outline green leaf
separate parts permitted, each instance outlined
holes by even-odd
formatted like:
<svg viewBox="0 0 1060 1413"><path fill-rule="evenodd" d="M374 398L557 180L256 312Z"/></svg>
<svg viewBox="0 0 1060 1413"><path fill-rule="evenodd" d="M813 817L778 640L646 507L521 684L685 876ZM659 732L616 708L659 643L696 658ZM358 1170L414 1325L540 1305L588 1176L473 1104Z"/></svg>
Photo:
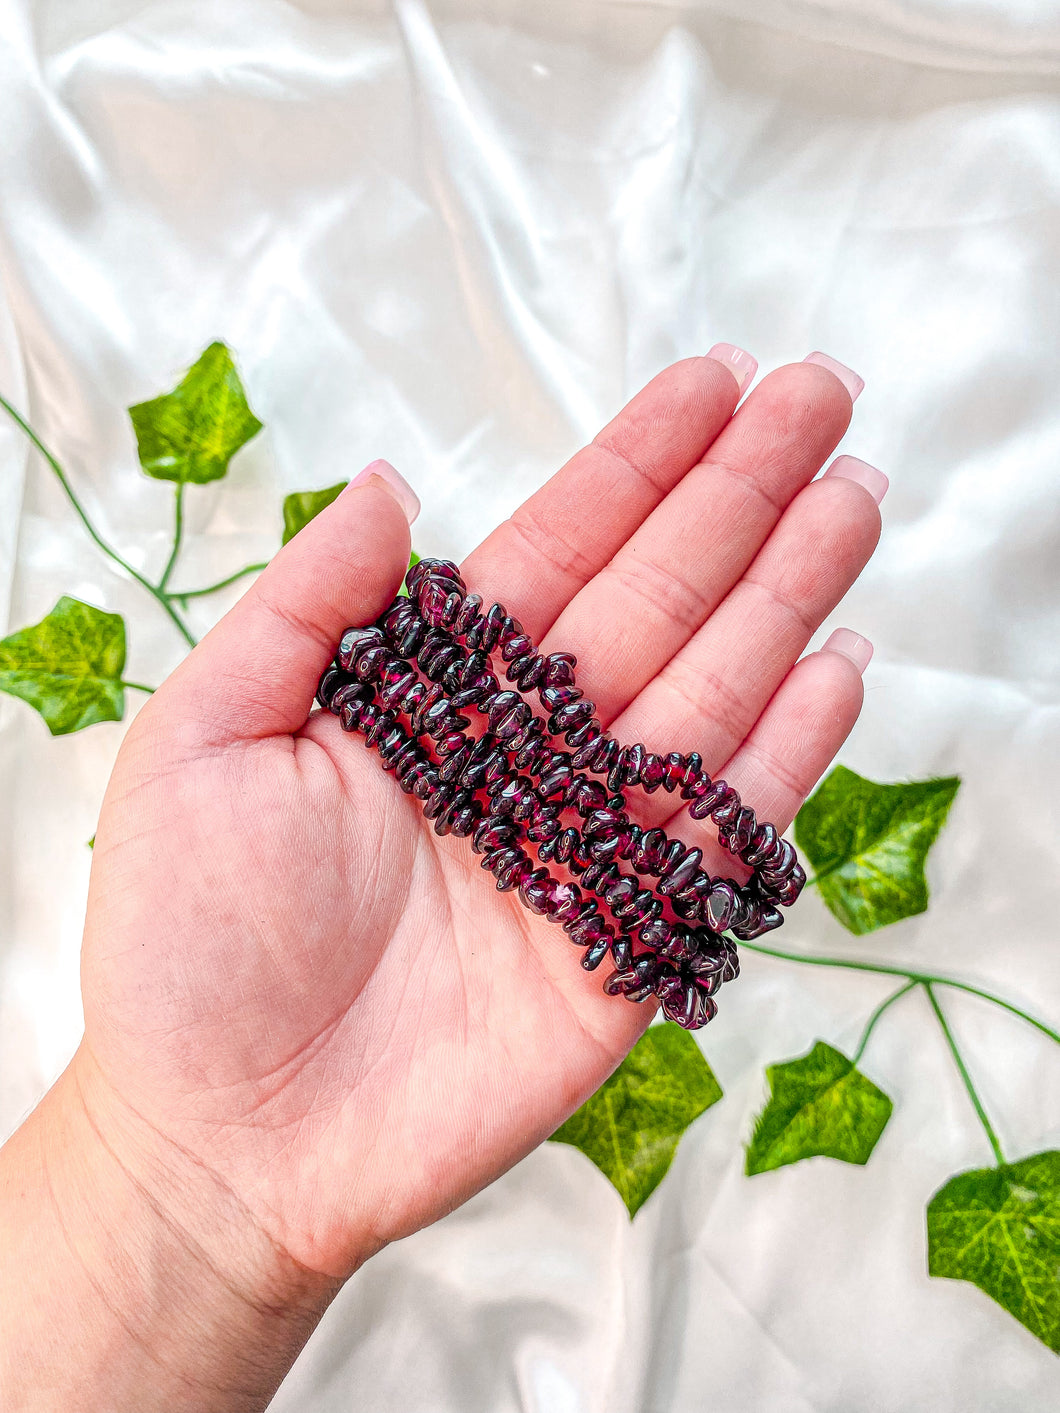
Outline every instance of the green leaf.
<svg viewBox="0 0 1060 1413"><path fill-rule="evenodd" d="M230 351L223 343L215 342L208 347L172 392L128 408L136 436L140 463L147 474L158 479L180 482L205 483L225 476L233 454L261 430L262 424L250 409Z"/></svg>
<svg viewBox="0 0 1060 1413"><path fill-rule="evenodd" d="M284 525L282 542L285 546L299 531L337 498L349 482L343 481L326 489L292 493L285 497L283 504Z"/></svg>
<svg viewBox="0 0 1060 1413"><path fill-rule="evenodd" d="M1000 1167L966 1171L951 1178L932 1198L927 1208L928 1266L930 1275L970 1281L996 1301L1054 1352L1060 1354L1060 1151L1046 1151Z"/></svg>
<svg viewBox="0 0 1060 1413"><path fill-rule="evenodd" d="M961 781L956 776L902 784L878 784L838 765L799 811L796 821L796 841L816 873L818 887L827 906L850 931L859 935L921 912L929 906L924 866L926 857L946 818Z"/></svg>
<svg viewBox="0 0 1060 1413"><path fill-rule="evenodd" d="M805 1056L766 1068L771 1097L758 1118L746 1154L745 1170L748 1176L767 1171L813 1156L826 1156L856 1164L866 1164L894 1108L891 1099L855 1068L854 1063L839 1051L819 1040Z"/></svg>
<svg viewBox="0 0 1060 1413"><path fill-rule="evenodd" d="M94 850L96 835L94 834L88 842L87 840L87 846L90 850Z"/></svg>
<svg viewBox="0 0 1060 1413"><path fill-rule="evenodd" d="M0 641L0 690L22 698L41 714L53 735L67 734L101 721L122 719L125 698L121 679L126 652L124 619L66 595L43 620Z"/></svg>
<svg viewBox="0 0 1060 1413"><path fill-rule="evenodd" d="M614 1184L632 1217L666 1174L681 1136L692 1121L722 1097L722 1090L690 1034L673 1024L652 1025L602 1087L552 1135L552 1140L570 1144L585 1153Z"/></svg>

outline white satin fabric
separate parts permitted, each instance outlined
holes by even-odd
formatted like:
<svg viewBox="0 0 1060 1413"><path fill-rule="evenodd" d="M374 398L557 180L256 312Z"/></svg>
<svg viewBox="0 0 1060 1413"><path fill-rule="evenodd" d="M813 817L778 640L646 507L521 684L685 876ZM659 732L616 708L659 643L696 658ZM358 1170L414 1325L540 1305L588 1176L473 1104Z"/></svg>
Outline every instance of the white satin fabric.
<svg viewBox="0 0 1060 1413"><path fill-rule="evenodd" d="M754 351L766 368L821 347L867 378L845 446L892 476L880 552L835 619L876 641L864 713L842 759L881 780L959 772L965 783L930 864L931 912L856 943L810 897L785 927L784 942L948 970L1060 1019L1056 850L1060 747L1060 416L1057 395L1060 7L1046 0L704 0L700 3L279 0L0 0L0 384L64 458L103 529L135 564L156 568L164 556L171 495L138 473L125 405L163 390L212 337L231 342L267 431L239 456L227 481L193 492L182 583L203 583L276 548L283 493L332 483L379 455L394 461L424 499L417 548L460 557L664 363L726 339ZM864 1067L896 1100L894 1117L866 1170L819 1159L748 1181L740 1148L763 1094L763 1066L824 1038L849 1049L884 987L869 978L751 959L702 1042L727 1095L684 1139L670 1176L631 1226L607 1182L573 1149L548 1144L461 1211L379 1256L343 1291L274 1401L281 1413L373 1409L380 1413L896 1413L1055 1409L1060 1391L1055 1358L973 1287L926 1277L923 1204L948 1175L991 1158L921 997L903 1000L874 1036ZM0 1126L10 1131L64 1064L79 1035L78 951L96 810L124 727L109 724L54 741L24 704L0 696L2 988L0 992ZM0 419L0 629L36 622L67 591L127 615L132 679L159 680L182 649L152 603L99 559L43 465ZM972 998L948 1002L1007 1152L1018 1156L1060 1143L1060 1055L1025 1027ZM192 617L203 631L221 604L199 600Z"/></svg>

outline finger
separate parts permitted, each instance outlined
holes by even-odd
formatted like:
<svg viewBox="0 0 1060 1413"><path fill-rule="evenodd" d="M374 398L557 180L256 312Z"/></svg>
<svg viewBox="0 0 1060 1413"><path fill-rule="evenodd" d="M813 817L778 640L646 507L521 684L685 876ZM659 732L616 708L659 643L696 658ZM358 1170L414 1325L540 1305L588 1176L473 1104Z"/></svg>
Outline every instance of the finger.
<svg viewBox="0 0 1060 1413"><path fill-rule="evenodd" d="M163 711L171 727L182 728L187 743L200 747L293 732L302 726L309 714L320 675L333 656L344 627L370 623L396 594L409 560L409 520L418 504L393 467L377 462L368 467L329 505L284 546L242 598L216 625L155 694L141 715Z"/></svg>
<svg viewBox="0 0 1060 1413"><path fill-rule="evenodd" d="M791 671L752 730L718 773L736 788L743 802L753 808L760 820L773 822L781 830L787 829L804 802L845 741L859 716L863 700L862 675L873 653L870 641L845 628L833 634L822 650L802 659ZM685 806L666 823L668 833L701 847L714 866L734 875L746 876L747 871L717 845L717 831L708 821L694 821Z"/></svg>
<svg viewBox="0 0 1060 1413"><path fill-rule="evenodd" d="M665 735L669 749L699 751L709 772L714 775L744 739L812 637L853 584L875 549L880 533L880 513L873 495L862 485L846 477L830 474L806 487L792 503L744 575L705 624L609 728L617 740L631 742ZM657 808L665 810L665 801L656 796Z"/></svg>
<svg viewBox="0 0 1060 1413"><path fill-rule="evenodd" d="M538 641L577 591L598 572L652 510L697 462L731 416L740 392L757 366L748 354L742 367L721 361L716 348L708 356L683 360L662 371L587 445L472 553L461 568L466 582L488 602L499 599Z"/></svg>
<svg viewBox="0 0 1060 1413"><path fill-rule="evenodd" d="M567 607L551 630L543 650L567 649L593 668L586 686L602 720L612 720L700 628L737 582L795 495L814 477L847 428L852 410L851 397L836 375L819 365L803 363L780 368L765 378L714 441L700 464L687 475Z"/></svg>

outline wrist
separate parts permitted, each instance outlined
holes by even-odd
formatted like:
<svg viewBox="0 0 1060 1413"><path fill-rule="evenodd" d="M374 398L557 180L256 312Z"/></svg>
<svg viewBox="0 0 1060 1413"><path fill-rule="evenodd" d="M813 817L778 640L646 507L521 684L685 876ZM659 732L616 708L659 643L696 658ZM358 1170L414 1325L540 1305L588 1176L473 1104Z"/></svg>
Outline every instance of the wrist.
<svg viewBox="0 0 1060 1413"><path fill-rule="evenodd" d="M303 1268L271 1240L232 1192L212 1173L109 1096L84 1049L0 1155L0 1248L7 1249L0 1270L0 1306L7 1300L12 1328L0 1343L5 1386L15 1390L13 1408L96 1410L236 1410L264 1408L341 1283Z"/></svg>

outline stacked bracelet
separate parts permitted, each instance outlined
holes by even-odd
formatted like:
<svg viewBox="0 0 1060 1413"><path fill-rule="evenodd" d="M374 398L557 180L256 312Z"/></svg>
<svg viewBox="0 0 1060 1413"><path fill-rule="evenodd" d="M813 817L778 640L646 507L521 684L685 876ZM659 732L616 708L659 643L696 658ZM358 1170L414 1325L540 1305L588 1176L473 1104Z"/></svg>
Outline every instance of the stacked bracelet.
<svg viewBox="0 0 1060 1413"><path fill-rule="evenodd" d="M409 598L398 597L371 627L346 629L334 663L321 678L317 700L338 716L343 729L360 731L405 792L420 798L437 833L468 837L501 891L516 890L527 908L560 925L583 951L582 966L593 970L609 953L615 968L604 983L605 992L638 1001L656 994L668 1018L696 1029L715 1015L717 987L739 974L735 943L724 932L746 941L778 926L806 880L793 848L769 823L760 823L725 781L711 781L697 753L657 755L639 744L625 748L606 734L574 680L575 657L566 653L541 654L499 603L483 611L480 597L468 593L455 564L423 559L407 575ZM701 868L702 851L631 821L624 789L630 786L680 793L694 818L712 817L722 845L752 871L747 883L712 876ZM468 708L486 718L483 735L472 735ZM535 690L548 718L536 714L522 693ZM491 655L501 657L510 687L501 687ZM557 863L574 877L566 880L549 870Z"/></svg>

